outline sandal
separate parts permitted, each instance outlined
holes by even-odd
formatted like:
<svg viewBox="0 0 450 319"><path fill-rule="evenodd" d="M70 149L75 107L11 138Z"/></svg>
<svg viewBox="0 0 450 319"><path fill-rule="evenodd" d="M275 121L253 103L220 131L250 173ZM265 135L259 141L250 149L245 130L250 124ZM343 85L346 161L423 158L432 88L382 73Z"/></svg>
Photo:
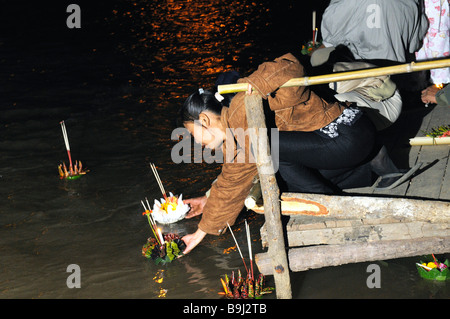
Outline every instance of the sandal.
<svg viewBox="0 0 450 319"><path fill-rule="evenodd" d="M419 163L418 163L407 171L405 172L401 172L389 174L381 176L381 180L377 183L377 185L375 189L380 190L389 190L394 188L398 186L412 177L422 165L423 163L421 162Z"/></svg>

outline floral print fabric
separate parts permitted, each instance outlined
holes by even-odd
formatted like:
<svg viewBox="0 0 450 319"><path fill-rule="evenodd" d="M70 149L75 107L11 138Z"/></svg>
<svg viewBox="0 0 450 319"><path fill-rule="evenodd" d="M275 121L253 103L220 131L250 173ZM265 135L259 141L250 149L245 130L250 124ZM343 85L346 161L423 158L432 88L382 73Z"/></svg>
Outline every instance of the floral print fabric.
<svg viewBox="0 0 450 319"><path fill-rule="evenodd" d="M354 108L346 108L340 116L332 122L318 131L324 134L330 138L334 138L339 136L338 129L340 124L350 126L362 115L361 110Z"/></svg>
<svg viewBox="0 0 450 319"><path fill-rule="evenodd" d="M416 53L416 58L418 61L423 60L429 60L437 58L448 57L450 56L450 15L449 11L450 4L450 0L424 0L425 8L425 12L429 21L429 26L428 31L424 39L422 48ZM450 68L443 68L441 69L434 69L430 71L431 75L431 81L436 84L444 83L450 83Z"/></svg>

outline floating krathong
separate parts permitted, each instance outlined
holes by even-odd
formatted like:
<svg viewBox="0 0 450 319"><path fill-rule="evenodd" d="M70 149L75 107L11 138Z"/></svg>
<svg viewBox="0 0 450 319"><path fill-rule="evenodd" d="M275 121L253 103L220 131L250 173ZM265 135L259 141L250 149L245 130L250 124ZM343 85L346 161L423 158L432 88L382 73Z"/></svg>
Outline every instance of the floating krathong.
<svg viewBox="0 0 450 319"><path fill-rule="evenodd" d="M166 235L162 235L164 239L162 246L154 237L150 237L147 242L142 248L142 255L147 258L153 260L157 264L164 264L172 262L173 260L182 256L182 252L186 246L185 244L177 234L170 233Z"/></svg>
<svg viewBox="0 0 450 319"><path fill-rule="evenodd" d="M173 259L183 256L182 252L186 247L185 243L181 239L178 235L171 233L166 235L162 234L161 229L157 227L155 220L154 220L147 200L146 200L148 207L141 201L145 211L142 214L147 216L148 221L153 233L154 237L148 238L147 242L142 248L142 255L147 258L154 260L155 264L161 264L170 263Z"/></svg>
<svg viewBox="0 0 450 319"><path fill-rule="evenodd" d="M185 204L182 199L182 194L178 197L169 192L169 196L167 196L158 173L154 164L151 163L150 166L157 181L163 196L158 202L155 198L152 213L152 217L157 221L162 224L168 224L176 222L184 218L189 210L190 209L189 205Z"/></svg>
<svg viewBox="0 0 450 319"><path fill-rule="evenodd" d="M248 247L250 263L250 270L248 269L240 247L228 222L227 225L233 238L247 273L246 279L244 280L239 269L237 272L237 279L233 270L231 278L231 281L227 275L220 279L223 289L219 294L223 295L227 298L232 299L260 299L265 294L271 293L274 289L273 287L265 287L264 277L261 273L256 281L254 275L250 230L250 229L246 219L245 221L245 225Z"/></svg>
<svg viewBox="0 0 450 319"><path fill-rule="evenodd" d="M319 48L322 44L322 42L318 42L308 41L308 42L302 45L301 53L304 55L308 55L312 53L315 49Z"/></svg>
<svg viewBox="0 0 450 319"><path fill-rule="evenodd" d="M265 278L261 273L258 278L258 279L254 281L249 274L245 280L243 278L241 274L240 270L238 270L237 279L233 270L230 280L226 274L224 278L220 278L223 290L219 294L224 296L229 299L261 299L263 295L271 293L275 289L272 287L265 287Z"/></svg>
<svg viewBox="0 0 450 319"><path fill-rule="evenodd" d="M182 194L178 197L169 192L169 197L166 196L165 199L161 198L160 201L154 199L153 212L152 214L154 219L158 222L162 224L168 224L176 222L184 218L189 210L190 209L189 205L185 204L182 199Z"/></svg>
<svg viewBox="0 0 450 319"><path fill-rule="evenodd" d="M450 279L450 269L449 271L450 264L447 258L443 263L438 261L432 253L432 259L428 257L416 264L416 266L420 276L425 279L440 281L444 281Z"/></svg>
<svg viewBox="0 0 450 319"><path fill-rule="evenodd" d="M65 179L72 180L77 179L86 174L89 170L83 170L83 167L81 161L75 161L74 166L72 163L70 148L68 137L64 121L61 121L60 123L62 130L65 144L68 155L69 161L69 169L64 162L58 166L58 171L61 179Z"/></svg>
<svg viewBox="0 0 450 319"><path fill-rule="evenodd" d="M313 11L312 22L312 40L304 44L302 47L301 53L304 55L310 55L313 51L314 50L318 48L322 45L322 43L317 41L318 32L318 28L316 28L316 11Z"/></svg>
<svg viewBox="0 0 450 319"><path fill-rule="evenodd" d="M73 166L69 166L69 169L67 169L66 165L63 161L63 164L58 165L58 170L60 177L60 179L65 179L72 180L77 179L84 175L89 171L87 170L83 170L81 161L76 161L74 165Z"/></svg>

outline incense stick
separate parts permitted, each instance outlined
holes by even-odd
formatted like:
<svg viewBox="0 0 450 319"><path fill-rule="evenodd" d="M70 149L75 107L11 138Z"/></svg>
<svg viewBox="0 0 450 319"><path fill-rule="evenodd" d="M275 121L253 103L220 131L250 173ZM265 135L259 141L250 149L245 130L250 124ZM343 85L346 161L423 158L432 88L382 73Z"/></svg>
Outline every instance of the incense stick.
<svg viewBox="0 0 450 319"><path fill-rule="evenodd" d="M157 227L156 223L153 219L153 218L150 214L146 214L149 224L156 239L161 246L161 243L156 232ZM151 212L150 205L147 205L150 207L148 208L147 208L142 200L141 201L141 202L143 206L145 211L147 211L147 210ZM149 203L148 202L146 198L147 204Z"/></svg>
<svg viewBox="0 0 450 319"><path fill-rule="evenodd" d="M316 33L316 11L313 11L312 19L312 23L313 37L312 35L313 46L315 45Z"/></svg>
<svg viewBox="0 0 450 319"><path fill-rule="evenodd" d="M416 263L416 265L421 267L429 271L430 270L434 269L429 267L428 267L418 263Z"/></svg>
<svg viewBox="0 0 450 319"><path fill-rule="evenodd" d="M155 177L162 193L164 197L165 199L166 197L166 193L160 178L155 166L153 163L150 163L150 166Z"/></svg>
<svg viewBox="0 0 450 319"><path fill-rule="evenodd" d="M61 121L60 123L62 130L64 140L67 152L68 152L69 162L69 168L72 172L72 160L71 158L70 147L67 132L64 121Z"/></svg>
<svg viewBox="0 0 450 319"><path fill-rule="evenodd" d="M227 225L236 244L236 246L238 250L244 264L245 268L247 272L248 275L249 273L248 269L247 267L243 256L238 243L230 226L228 222L227 221Z"/></svg>
<svg viewBox="0 0 450 319"><path fill-rule="evenodd" d="M246 220L245 221L246 230L248 246L250 262L251 266L251 279L254 280L253 264L252 249L251 242L250 229L248 224Z"/></svg>

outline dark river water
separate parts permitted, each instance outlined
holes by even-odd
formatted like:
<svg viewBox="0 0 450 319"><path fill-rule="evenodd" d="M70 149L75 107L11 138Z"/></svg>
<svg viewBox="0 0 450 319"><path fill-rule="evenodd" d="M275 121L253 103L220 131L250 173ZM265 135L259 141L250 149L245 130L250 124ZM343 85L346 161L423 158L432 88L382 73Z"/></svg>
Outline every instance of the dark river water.
<svg viewBox="0 0 450 319"><path fill-rule="evenodd" d="M171 133L176 127L177 110L187 96L200 87L211 87L219 73L233 69L247 75L263 61L300 48L310 36L312 10L323 11L327 1L230 1L220 0L198 1L78 1L81 9L81 29L69 29L66 25L68 0L55 2L37 1L4 4L1 9L0 54L0 298L219 298L221 276L243 266L229 233L220 237L209 236L190 254L166 266L158 266L141 256L141 248L151 234L147 221L142 215L141 198L160 198L160 191L149 167L150 162L155 162L166 190L188 197L195 197L204 193L221 170L217 164L195 163L175 164L171 159L171 150L177 141L171 140ZM367 288L368 263L352 264L291 274L293 298L450 298L449 285L424 281L418 275L414 265L417 257L376 262L381 268L381 288ZM90 172L78 181L59 180L57 165L67 157L60 126L60 120L65 120L73 159L81 160ZM233 230L242 247L245 243L244 218L250 223L254 252L262 252L259 230L265 218L252 212L242 212ZM182 235L196 231L199 217L163 227L163 231ZM70 274L66 268L72 264L79 265L81 272L81 288L68 288L66 281ZM268 276L268 284L273 286L273 278Z"/></svg>

